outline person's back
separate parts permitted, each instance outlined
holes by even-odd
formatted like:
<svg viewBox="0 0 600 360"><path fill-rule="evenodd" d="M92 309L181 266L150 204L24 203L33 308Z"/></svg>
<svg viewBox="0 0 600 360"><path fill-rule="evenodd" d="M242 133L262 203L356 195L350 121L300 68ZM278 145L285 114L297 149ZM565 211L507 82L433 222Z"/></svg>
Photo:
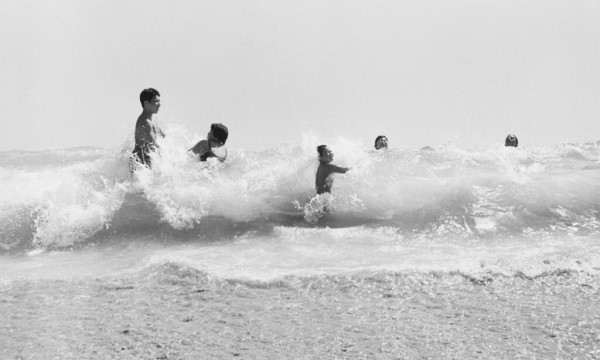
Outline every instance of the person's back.
<svg viewBox="0 0 600 360"><path fill-rule="evenodd" d="M315 183L317 194L330 193L333 183L333 179L332 174L337 173L345 173L350 169L331 164L331 161L333 161L333 154L331 150L325 145L321 145L316 148L319 154L319 161L320 163L316 175Z"/></svg>
<svg viewBox="0 0 600 360"><path fill-rule="evenodd" d="M222 161L224 161L227 156L227 151L224 146L228 137L228 128L224 125L219 123L211 124L211 130L207 135L207 139L200 141L188 150L197 155L201 161L205 161L209 158L215 157Z"/></svg>

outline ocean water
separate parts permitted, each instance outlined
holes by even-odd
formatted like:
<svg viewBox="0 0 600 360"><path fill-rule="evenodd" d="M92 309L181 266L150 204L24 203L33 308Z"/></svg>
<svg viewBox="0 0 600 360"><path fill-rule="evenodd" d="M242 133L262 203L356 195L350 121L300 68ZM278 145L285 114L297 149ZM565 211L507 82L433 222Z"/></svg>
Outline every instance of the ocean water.
<svg viewBox="0 0 600 360"><path fill-rule="evenodd" d="M310 133L299 143L286 143L258 153L230 146L228 160L199 163L185 152L192 142L184 129L172 128L150 170L141 167L132 175L129 168L130 141L115 149L77 148L35 152L9 151L0 153L0 305L0 345L7 358L182 358L246 358L259 359L382 358L600 358L600 141L543 148L506 148L499 145L481 149L465 149L451 143L419 149L398 148L376 153L360 142L341 138L325 141ZM335 164L352 167L348 174L335 174L332 195L315 196L316 145L327 142L335 153Z"/></svg>

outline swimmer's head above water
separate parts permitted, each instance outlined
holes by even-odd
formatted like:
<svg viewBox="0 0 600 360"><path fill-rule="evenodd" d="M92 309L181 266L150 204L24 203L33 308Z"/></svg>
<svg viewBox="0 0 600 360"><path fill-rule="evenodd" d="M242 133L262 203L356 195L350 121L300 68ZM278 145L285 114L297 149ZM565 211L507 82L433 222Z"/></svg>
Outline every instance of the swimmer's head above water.
<svg viewBox="0 0 600 360"><path fill-rule="evenodd" d="M505 146L508 147L517 147L518 145L518 141L517 137L513 134L508 134L505 141Z"/></svg>
<svg viewBox="0 0 600 360"><path fill-rule="evenodd" d="M333 161L334 156L333 152L329 149L327 145L321 145L317 147L317 151L319 155L319 161L323 163L328 163L332 161Z"/></svg>
<svg viewBox="0 0 600 360"><path fill-rule="evenodd" d="M145 112L152 114L158 113L160 106L160 93L156 89L152 88L145 88L140 94L140 102Z"/></svg>
<svg viewBox="0 0 600 360"><path fill-rule="evenodd" d="M207 137L210 142L211 147L219 147L225 145L228 137L228 129L225 125L218 123L211 124L211 129Z"/></svg>
<svg viewBox="0 0 600 360"><path fill-rule="evenodd" d="M382 135L379 135L375 140L375 145L374 145L376 150L385 149L389 148L388 147L388 140L386 136Z"/></svg>

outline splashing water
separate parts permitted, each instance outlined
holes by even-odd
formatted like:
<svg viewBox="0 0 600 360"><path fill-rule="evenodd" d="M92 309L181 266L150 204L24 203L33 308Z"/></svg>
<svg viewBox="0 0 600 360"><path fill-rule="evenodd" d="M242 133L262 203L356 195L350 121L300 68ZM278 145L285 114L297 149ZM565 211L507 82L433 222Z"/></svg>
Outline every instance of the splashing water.
<svg viewBox="0 0 600 360"><path fill-rule="evenodd" d="M450 145L419 150L393 149L383 152L363 151L359 143L343 138L328 143L336 155L334 163L352 168L347 174L335 174L332 193L317 196L313 185L317 165L315 146L323 141L308 133L300 144L282 144L268 151L254 152L230 147L228 160L199 162L180 144L194 144L186 130L172 126L154 159L152 169L140 168L132 175L129 171L130 142L119 149L79 148L38 152L5 152L0 154L0 249L8 254L43 250L81 248L124 243L147 256L146 265L158 257L164 261L179 261L183 258L202 269L213 263L209 271L265 277L265 265L272 264L272 274L325 270L327 262L337 264L332 268L351 269L384 268L390 270L405 268L448 270L454 267L467 271L494 266L498 272L525 271L532 258L552 257L554 266L594 269L598 261L597 242L600 226L600 143L567 144L549 148L511 148L463 149ZM209 261L216 252L233 264L247 263L249 258L261 259L244 270ZM285 263L297 264L297 268L277 272ZM306 261L295 261L303 253ZM533 271L544 272L544 265Z"/></svg>

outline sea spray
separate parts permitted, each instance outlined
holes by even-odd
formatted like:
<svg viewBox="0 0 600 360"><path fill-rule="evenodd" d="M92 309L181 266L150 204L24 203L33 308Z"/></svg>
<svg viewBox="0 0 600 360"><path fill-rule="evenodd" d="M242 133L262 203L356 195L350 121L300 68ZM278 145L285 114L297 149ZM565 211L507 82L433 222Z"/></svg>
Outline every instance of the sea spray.
<svg viewBox="0 0 600 360"><path fill-rule="evenodd" d="M150 170L142 167L130 173L131 140L118 149L83 148L29 152L0 152L0 300L4 308L4 351L10 357L40 357L40 350L55 357L205 357L258 356L293 357L332 357L531 358L598 358L600 266L600 142L539 148L506 148L464 149L450 143L422 149L367 150L361 141L305 135L300 143L285 143L257 153L230 145L228 160L201 162L186 150L199 139L183 129L170 127ZM336 154L335 163L352 169L345 174L334 174L332 194L315 194L316 145L327 143Z"/></svg>
<svg viewBox="0 0 600 360"><path fill-rule="evenodd" d="M327 141L313 134L306 134L300 144L284 143L265 151L255 152L237 148L231 143L227 160L201 162L186 150L198 140L182 129L173 125L155 157L152 169L140 168L133 174L129 172L130 142L117 149L78 148L35 152L7 152L0 155L0 223L2 248L67 247L101 238L110 238L111 234L145 228L160 228L191 236L200 236L202 227L231 226L233 233L249 224L263 228L270 225L312 227L391 226L410 236L430 236L495 239L536 234L594 236L600 232L600 143L568 144L547 148L509 148L494 146L484 149L465 149L449 144L423 149L392 149L381 152L364 149L361 142L340 138ZM334 174L332 193L326 196L316 196L314 178L318 162L315 147L326 142L336 154L335 163L352 169L345 174Z"/></svg>

